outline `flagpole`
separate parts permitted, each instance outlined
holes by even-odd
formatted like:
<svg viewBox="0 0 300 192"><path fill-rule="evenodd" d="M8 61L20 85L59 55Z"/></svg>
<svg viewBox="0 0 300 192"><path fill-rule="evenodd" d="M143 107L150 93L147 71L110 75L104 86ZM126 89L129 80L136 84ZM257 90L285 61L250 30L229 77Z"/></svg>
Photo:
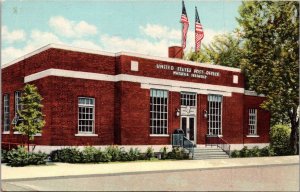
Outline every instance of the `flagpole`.
<svg viewBox="0 0 300 192"><path fill-rule="evenodd" d="M196 48L197 50L196 45L196 20L197 14L196 16L197 8L195 5L195 54L196 52Z"/></svg>

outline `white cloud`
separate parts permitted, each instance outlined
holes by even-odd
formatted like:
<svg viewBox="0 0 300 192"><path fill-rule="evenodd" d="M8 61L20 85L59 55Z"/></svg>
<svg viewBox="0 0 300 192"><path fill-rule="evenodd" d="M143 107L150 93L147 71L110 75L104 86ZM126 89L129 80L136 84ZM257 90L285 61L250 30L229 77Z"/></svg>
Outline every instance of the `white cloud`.
<svg viewBox="0 0 300 192"><path fill-rule="evenodd" d="M102 34L98 36L100 40L99 44L91 40L87 40L82 37L77 36L72 38L62 39L57 35L53 33L36 30L31 31L31 32L23 47L19 48L11 46L2 49L2 63L5 63L31 52L41 47L51 43L56 43L69 45L82 48L115 52L126 51L157 56L168 57L168 46L181 45L181 30L173 29L165 26L153 24L147 24L147 25L139 27L141 34L146 35L142 38L124 38L107 34ZM223 32L210 29L204 29L205 36L202 43L207 44L213 40L214 36L222 34ZM185 51L190 51L194 46L194 31L190 28L187 39L187 46ZM74 25L80 25L82 29L87 28L85 23L78 22ZM66 31L69 29L66 26Z"/></svg>
<svg viewBox="0 0 300 192"><path fill-rule="evenodd" d="M169 46L168 42L164 40L156 41L151 41L144 39L134 38L136 39L124 39L120 37L105 35L104 34L101 38L102 45L104 49L109 51L114 52L126 51L152 55L159 56L166 56L168 51L168 46Z"/></svg>
<svg viewBox="0 0 300 192"><path fill-rule="evenodd" d="M98 45L91 41L83 40L76 40L74 41L69 45L81 48L83 48L97 50L102 50L102 48Z"/></svg>
<svg viewBox="0 0 300 192"><path fill-rule="evenodd" d="M9 31L7 27L8 26L3 26L2 29L2 37L3 41L6 41L8 43L13 43L17 41L24 41L26 36L25 32L23 31L25 30L15 30Z"/></svg>
<svg viewBox="0 0 300 192"><path fill-rule="evenodd" d="M142 33L150 37L158 39L178 39L181 37L181 33L180 30L177 30L169 28L170 27L154 24L148 24L145 26L141 26L139 27L141 32Z"/></svg>
<svg viewBox="0 0 300 192"><path fill-rule="evenodd" d="M49 21L49 26L59 35L67 37L81 37L86 36L93 35L97 34L97 27L88 23L84 21L77 22L69 20L61 16L54 16L56 17L51 17Z"/></svg>

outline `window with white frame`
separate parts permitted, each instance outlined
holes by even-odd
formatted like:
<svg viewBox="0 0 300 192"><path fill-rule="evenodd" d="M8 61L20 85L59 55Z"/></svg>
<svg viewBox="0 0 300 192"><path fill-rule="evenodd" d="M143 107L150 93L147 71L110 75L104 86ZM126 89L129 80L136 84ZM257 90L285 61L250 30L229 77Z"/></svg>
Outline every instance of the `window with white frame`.
<svg viewBox="0 0 300 192"><path fill-rule="evenodd" d="M168 120L168 91L164 90L152 89L150 91L150 134L161 135L167 134Z"/></svg>
<svg viewBox="0 0 300 192"><path fill-rule="evenodd" d="M249 135L256 135L257 133L257 109L249 109Z"/></svg>
<svg viewBox="0 0 300 192"><path fill-rule="evenodd" d="M222 95L208 95L208 134L211 135L221 135L222 133Z"/></svg>
<svg viewBox="0 0 300 192"><path fill-rule="evenodd" d="M181 92L181 105L186 106L196 106L196 94L194 93L185 92Z"/></svg>
<svg viewBox="0 0 300 192"><path fill-rule="evenodd" d="M21 91L15 91L14 96L14 100L15 104L14 107L15 115L13 120L13 124L17 125L18 124L22 121L21 120L19 116L18 111L20 111L22 108L22 106L20 102L21 100L21 93L22 95Z"/></svg>
<svg viewBox="0 0 300 192"><path fill-rule="evenodd" d="M95 110L95 99L93 98L83 97L79 97L78 100L78 132L84 134L90 134L94 133L94 128Z"/></svg>
<svg viewBox="0 0 300 192"><path fill-rule="evenodd" d="M4 111L3 122L4 123L3 126L4 124L3 128L3 132L9 132L10 130L10 119L9 115L10 117L9 104L9 94L4 94L3 101L3 107Z"/></svg>

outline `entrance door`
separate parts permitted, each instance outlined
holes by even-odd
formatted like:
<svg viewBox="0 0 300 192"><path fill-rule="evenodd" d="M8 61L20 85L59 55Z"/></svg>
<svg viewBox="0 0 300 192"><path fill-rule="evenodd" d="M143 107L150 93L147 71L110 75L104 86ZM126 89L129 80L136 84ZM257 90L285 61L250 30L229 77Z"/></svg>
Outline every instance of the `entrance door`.
<svg viewBox="0 0 300 192"><path fill-rule="evenodd" d="M195 117L193 116L181 116L181 129L184 131L186 138L190 140L194 143L195 143Z"/></svg>

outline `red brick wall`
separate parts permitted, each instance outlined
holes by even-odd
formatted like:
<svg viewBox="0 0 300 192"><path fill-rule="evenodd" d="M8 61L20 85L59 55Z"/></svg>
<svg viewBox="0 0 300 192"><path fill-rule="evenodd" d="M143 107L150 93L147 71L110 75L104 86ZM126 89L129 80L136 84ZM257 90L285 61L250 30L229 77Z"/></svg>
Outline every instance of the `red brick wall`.
<svg viewBox="0 0 300 192"><path fill-rule="evenodd" d="M79 71L98 73L114 75L115 73L115 62L116 58L115 57L93 54L85 53L52 48L31 57L25 60L26 64L26 75L28 75L42 71L51 68L68 70Z"/></svg>
<svg viewBox="0 0 300 192"><path fill-rule="evenodd" d="M263 109L260 106L266 98L264 97L249 96L245 95L244 98L244 142L247 143L268 143L269 141L270 121L270 112ZM245 137L248 135L249 129L248 122L249 124L249 109L257 109L257 133L260 137Z"/></svg>
<svg viewBox="0 0 300 192"><path fill-rule="evenodd" d="M220 85L236 87L244 87L244 77L242 73L222 70L218 69L212 69L189 65L184 65L175 63L156 60L153 60L135 57L127 56L120 56L120 68L119 73L150 77L167 79L184 81L191 82L211 84L216 85ZM155 64L165 64L174 66L179 67L187 67L192 69L207 70L215 72L220 72L220 76L208 76L207 79L202 79L189 77L175 76L173 75L173 71L169 70L157 69ZM139 71L131 71L131 61L139 61ZM238 75L238 84L233 84L233 75Z"/></svg>
<svg viewBox="0 0 300 192"><path fill-rule="evenodd" d="M169 91L168 124L168 131L169 137L150 137L150 110L150 89L141 89L140 83L124 82L113 82L57 77L49 76L30 83L37 85L40 93L44 98L43 102L46 124L43 130L42 137L35 137L35 143L43 145L96 145L119 144L125 145L138 144L171 144L171 135L175 129L180 127L180 117L175 117L176 109L180 107L180 93ZM220 72L220 77L214 77L208 76L207 80L187 77L173 76L172 71L156 69L156 64L168 64L174 66L180 66L180 64L170 63L162 61L125 56L113 57L69 51L58 49L49 49L2 70L2 93L10 93L10 121L14 116L14 91L24 88L24 76L51 68L110 74L128 74L142 76L211 84L224 85L235 87L244 87L242 73L213 69L209 70ZM264 143L269 141L269 126L270 114L258 107L265 99L261 97L247 96L233 92L232 97L223 97L223 138L230 143ZM95 129L96 137L76 137L78 117L78 96L94 97L96 102ZM204 144L207 131L207 121L204 117L204 110L207 110L207 95L197 94L197 144ZM248 108L258 108L258 130L259 138L247 138L248 128ZM12 132L8 135L3 135L3 141L20 142L22 137ZM130 64L131 60L139 61L139 71L130 71ZM232 78L234 74L239 76L239 84L232 84ZM203 69L200 67L188 66L184 67Z"/></svg>

